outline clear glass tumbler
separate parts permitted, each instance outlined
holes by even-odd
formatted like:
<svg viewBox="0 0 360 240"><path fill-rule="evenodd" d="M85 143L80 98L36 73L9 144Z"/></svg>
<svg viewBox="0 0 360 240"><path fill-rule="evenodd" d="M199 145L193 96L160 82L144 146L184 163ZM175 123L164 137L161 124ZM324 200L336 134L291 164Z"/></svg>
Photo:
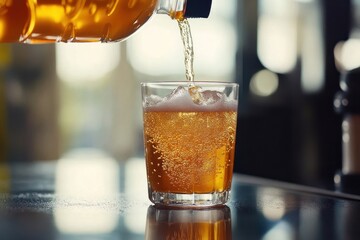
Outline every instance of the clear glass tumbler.
<svg viewBox="0 0 360 240"><path fill-rule="evenodd" d="M238 92L239 86L235 83L213 82L195 82L195 86L184 82L154 82L152 83L142 83L143 113L145 152L149 195L149 199L155 204L164 205L194 207L211 206L224 204L229 200L233 170L237 118Z"/></svg>

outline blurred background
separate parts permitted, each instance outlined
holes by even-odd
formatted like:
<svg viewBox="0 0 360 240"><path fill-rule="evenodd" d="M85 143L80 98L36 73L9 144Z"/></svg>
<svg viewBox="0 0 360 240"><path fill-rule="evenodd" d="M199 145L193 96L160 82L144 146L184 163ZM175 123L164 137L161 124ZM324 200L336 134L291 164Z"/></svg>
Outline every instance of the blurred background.
<svg viewBox="0 0 360 240"><path fill-rule="evenodd" d="M329 1L323 0L213 0L213 6L209 19L190 19L194 41L195 59L195 80L215 80L237 82L241 85L235 171L242 173L284 181L332 189L334 173L341 168L341 116L334 114L333 99L339 88L339 75L341 71L360 66L360 0ZM142 119L140 81L185 80L183 48L177 23L166 16L156 15L133 36L121 43L98 44L48 44L42 45L0 44L0 162L14 163L23 162L54 161L70 155L80 149L94 149L112 160L123 162L136 158L143 159Z"/></svg>

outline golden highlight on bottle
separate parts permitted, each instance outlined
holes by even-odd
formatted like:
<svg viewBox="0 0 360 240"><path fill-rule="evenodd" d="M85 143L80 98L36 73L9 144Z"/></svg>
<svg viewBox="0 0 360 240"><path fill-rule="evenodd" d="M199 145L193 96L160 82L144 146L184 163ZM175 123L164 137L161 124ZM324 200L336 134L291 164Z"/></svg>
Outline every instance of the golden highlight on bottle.
<svg viewBox="0 0 360 240"><path fill-rule="evenodd" d="M96 42L119 41L129 36L147 21L153 13L156 6L156 0L0 0L0 42L25 42L29 43L54 42Z"/></svg>
<svg viewBox="0 0 360 240"><path fill-rule="evenodd" d="M199 110L195 111L173 111L170 109L161 110L157 109L145 109L144 114L144 125L147 171L148 181L152 190L158 192L166 192L187 194L200 193L222 192L230 189L232 177L237 114L236 109L229 108L209 110L204 106L204 111Z"/></svg>

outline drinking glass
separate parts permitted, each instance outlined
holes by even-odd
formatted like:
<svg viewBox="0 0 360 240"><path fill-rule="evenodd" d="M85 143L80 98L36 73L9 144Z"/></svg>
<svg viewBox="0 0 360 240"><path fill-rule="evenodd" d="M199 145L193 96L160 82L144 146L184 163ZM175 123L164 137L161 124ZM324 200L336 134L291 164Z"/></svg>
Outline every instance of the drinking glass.
<svg viewBox="0 0 360 240"><path fill-rule="evenodd" d="M213 82L196 82L192 84L185 82L152 82L142 84L143 116L145 152L149 198L154 204L187 207L204 207L224 204L229 200L233 170L237 116L238 94L239 85L235 83Z"/></svg>

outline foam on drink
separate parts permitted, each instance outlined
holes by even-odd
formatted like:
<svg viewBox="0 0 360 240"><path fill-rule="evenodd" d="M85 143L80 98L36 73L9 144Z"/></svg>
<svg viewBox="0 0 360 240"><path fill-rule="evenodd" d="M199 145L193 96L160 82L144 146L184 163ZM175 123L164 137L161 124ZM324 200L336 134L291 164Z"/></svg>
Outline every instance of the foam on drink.
<svg viewBox="0 0 360 240"><path fill-rule="evenodd" d="M145 101L144 111L153 111L176 112L198 112L221 111L236 111L237 107L237 100L229 100L226 96L219 92L215 91L210 91L198 92L201 96L203 102L194 102L193 98L190 94L186 89L182 87L178 87L172 94L168 96L163 98L159 98L158 96L149 96ZM209 95L214 95L218 99L209 99Z"/></svg>

